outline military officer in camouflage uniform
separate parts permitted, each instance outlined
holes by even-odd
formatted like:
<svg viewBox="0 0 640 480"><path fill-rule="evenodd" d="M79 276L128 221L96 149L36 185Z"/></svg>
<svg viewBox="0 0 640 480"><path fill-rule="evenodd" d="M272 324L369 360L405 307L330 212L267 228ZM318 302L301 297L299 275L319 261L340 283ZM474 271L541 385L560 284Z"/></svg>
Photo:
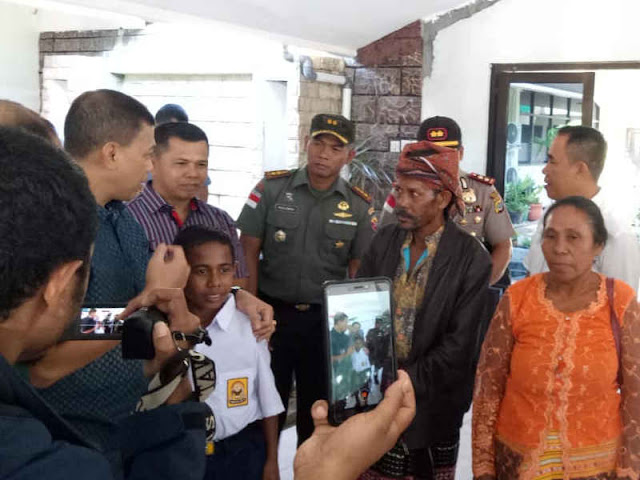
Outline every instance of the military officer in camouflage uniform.
<svg viewBox="0 0 640 480"><path fill-rule="evenodd" d="M340 178L340 171L355 155L352 145L354 138L354 125L343 116L322 114L313 117L310 134L306 140L307 166L296 170L268 172L251 193L237 222L250 273L249 289L273 306L278 324L271 341L272 353L272 368L278 389L286 409L294 373L296 379L298 444L302 443L314 431L310 410L314 400L327 397L327 353L325 347L325 326L322 316L322 285L325 280L342 279L354 275L373 234L373 227L377 222L369 195ZM281 416L281 428L287 412Z"/></svg>
<svg viewBox="0 0 640 480"><path fill-rule="evenodd" d="M476 237L489 248L492 258L492 271L490 283L505 288L509 285L508 275L505 275L511 256L511 238L515 233L503 201L500 195L494 186L495 180L486 176L460 171L460 184L462 189L465 206L465 212L464 216L457 215L454 219L456 223L471 235ZM418 142L425 140L456 149L460 152L461 161L465 150L462 145L460 128L455 121L448 117L436 116L427 119L421 123L417 137ZM386 200L380 220L382 224L396 222L393 213L395 206L395 199L391 193Z"/></svg>

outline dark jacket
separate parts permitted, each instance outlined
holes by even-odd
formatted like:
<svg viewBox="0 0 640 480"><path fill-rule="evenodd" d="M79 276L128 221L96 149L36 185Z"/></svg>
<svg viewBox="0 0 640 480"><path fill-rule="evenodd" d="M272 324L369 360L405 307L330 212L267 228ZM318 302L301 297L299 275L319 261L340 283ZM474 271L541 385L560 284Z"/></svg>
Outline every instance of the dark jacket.
<svg viewBox="0 0 640 480"><path fill-rule="evenodd" d="M490 256L478 240L466 233L449 220L445 226L429 275L423 302L417 313L413 336L412 347L404 367L411 379L415 390L417 403L416 417L403 436L410 449L423 448L436 442L455 439L462 422L462 418L470 405L478 353L492 313L488 306L488 291L491 268ZM358 273L359 277L385 276L393 279L401 257L401 248L407 232L396 225L387 225L378 232L363 258Z"/></svg>
<svg viewBox="0 0 640 480"><path fill-rule="evenodd" d="M14 368L0 355L0 478L21 480L80 479L113 479L111 468L105 457L64 420L42 399L38 393L19 376ZM139 479L183 479L202 480L205 470L205 416L209 411L205 403L184 403L177 405L161 407L146 413L132 415L121 423L122 442L120 446L125 455L125 476L128 480Z"/></svg>

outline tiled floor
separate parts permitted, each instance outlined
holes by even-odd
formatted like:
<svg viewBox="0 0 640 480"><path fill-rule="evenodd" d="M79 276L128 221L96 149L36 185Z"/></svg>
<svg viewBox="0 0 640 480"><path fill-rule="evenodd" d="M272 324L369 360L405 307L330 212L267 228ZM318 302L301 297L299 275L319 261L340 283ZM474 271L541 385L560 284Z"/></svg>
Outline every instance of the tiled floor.
<svg viewBox="0 0 640 480"><path fill-rule="evenodd" d="M282 431L279 447L279 461L281 480L293 480L293 461L295 454L297 439L296 432L294 426ZM456 474L456 480L468 480L472 478L471 463L471 411L465 415L461 432L461 442Z"/></svg>

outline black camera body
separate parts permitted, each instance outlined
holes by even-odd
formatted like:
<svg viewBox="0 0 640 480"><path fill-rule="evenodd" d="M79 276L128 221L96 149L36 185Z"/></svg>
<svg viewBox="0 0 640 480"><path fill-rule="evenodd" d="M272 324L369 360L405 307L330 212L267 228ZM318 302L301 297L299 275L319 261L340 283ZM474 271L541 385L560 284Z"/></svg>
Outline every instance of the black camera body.
<svg viewBox="0 0 640 480"><path fill-rule="evenodd" d="M149 360L154 358L155 354L155 350L153 342L153 330L155 323L162 321L168 324L167 316L155 307L149 307L140 309L129 316L121 327L122 337L122 357L125 359L140 359Z"/></svg>

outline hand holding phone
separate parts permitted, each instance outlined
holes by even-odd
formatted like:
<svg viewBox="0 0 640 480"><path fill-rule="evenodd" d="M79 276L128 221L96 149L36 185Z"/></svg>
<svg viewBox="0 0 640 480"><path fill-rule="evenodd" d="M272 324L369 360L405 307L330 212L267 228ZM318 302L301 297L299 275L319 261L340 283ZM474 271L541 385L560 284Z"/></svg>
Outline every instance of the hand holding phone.
<svg viewBox="0 0 640 480"><path fill-rule="evenodd" d="M391 281L385 278L375 278L326 283L324 287L326 334L328 349L329 419L332 424L337 425L356 413L371 410L382 400L385 388L396 379L396 363L392 320Z"/></svg>

